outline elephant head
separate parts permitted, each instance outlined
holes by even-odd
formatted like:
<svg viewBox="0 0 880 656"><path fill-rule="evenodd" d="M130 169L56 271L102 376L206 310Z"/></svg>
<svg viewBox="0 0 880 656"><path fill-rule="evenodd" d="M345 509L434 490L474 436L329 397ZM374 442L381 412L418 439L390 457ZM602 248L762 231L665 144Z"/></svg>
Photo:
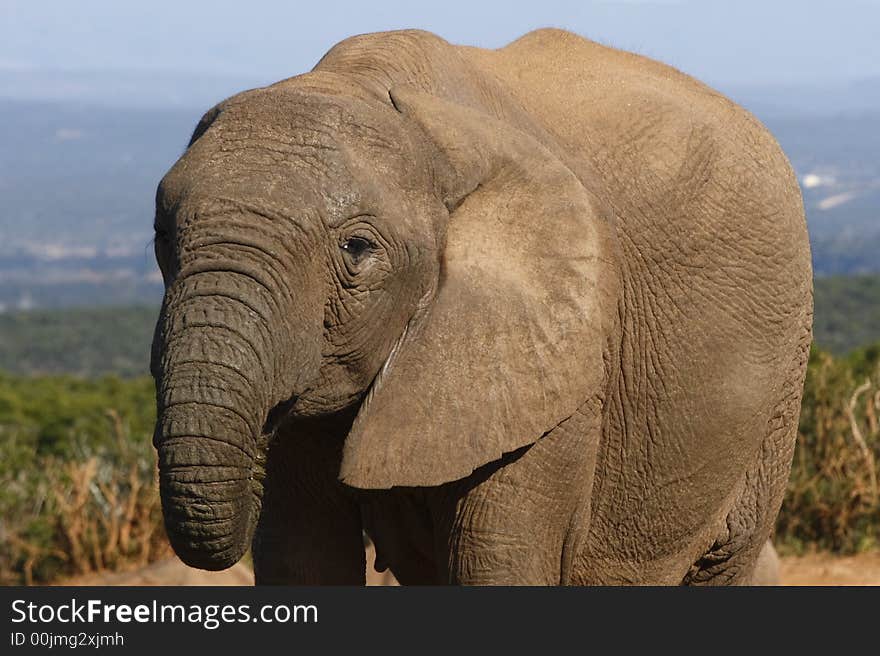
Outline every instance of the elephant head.
<svg viewBox="0 0 880 656"><path fill-rule="evenodd" d="M352 487L432 486L464 477L502 454L534 442L603 388L609 327L617 321L614 232L607 211L558 157L534 136L488 113L403 86L378 94L372 89L288 82L234 96L203 117L186 152L162 180L157 194L156 251L167 289L154 340L152 369L157 383L158 419L154 441L159 453L161 495L168 534L179 557L195 566L216 570L234 564L247 549L258 515L267 442L280 422L347 411L357 415L344 446L339 478Z"/></svg>

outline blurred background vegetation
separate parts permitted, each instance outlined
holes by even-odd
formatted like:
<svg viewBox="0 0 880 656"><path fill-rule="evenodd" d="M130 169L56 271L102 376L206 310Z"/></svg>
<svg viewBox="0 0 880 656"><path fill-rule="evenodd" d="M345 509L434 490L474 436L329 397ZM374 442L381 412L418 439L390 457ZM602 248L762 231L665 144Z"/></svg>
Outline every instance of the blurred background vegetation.
<svg viewBox="0 0 880 656"><path fill-rule="evenodd" d="M777 522L775 542L779 551L801 553L810 550L823 549L846 554L880 548L880 500L878 496L878 464L880 460L880 342L841 357L815 347L811 352L800 418L799 432L787 494Z"/></svg>
<svg viewBox="0 0 880 656"><path fill-rule="evenodd" d="M9 373L0 374L0 584L45 583L98 571L133 568L169 554L162 527L151 441L154 418L153 382L147 374L150 342L157 309L150 307L27 311L0 316L0 369ZM880 277L817 279L816 284L816 337L809 363L798 440L788 491L777 525L776 544L784 554L818 549L847 554L880 548L880 502L878 498L880 447Z"/></svg>
<svg viewBox="0 0 880 656"><path fill-rule="evenodd" d="M155 458L151 444L154 416L154 396L152 380L146 376L124 379L112 375L91 380L67 375L23 377L0 374L0 584L34 584L97 571L122 569L146 563L168 553L162 523L157 486ZM82 350L89 357L89 348Z"/></svg>

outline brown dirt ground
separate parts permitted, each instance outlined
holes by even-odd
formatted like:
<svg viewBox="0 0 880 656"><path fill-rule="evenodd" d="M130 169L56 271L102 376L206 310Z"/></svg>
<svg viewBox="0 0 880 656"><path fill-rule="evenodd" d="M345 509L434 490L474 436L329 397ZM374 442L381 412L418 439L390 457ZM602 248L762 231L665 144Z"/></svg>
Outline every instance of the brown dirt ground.
<svg viewBox="0 0 880 656"><path fill-rule="evenodd" d="M75 586L250 586L254 583L253 571L246 564L239 563L229 569L218 572L209 572L188 567L175 557L171 557L134 571L110 573L99 573L78 577L61 583L60 585ZM367 584L375 586L398 585L391 572L377 573L373 568L375 554L372 546L367 549Z"/></svg>
<svg viewBox="0 0 880 656"><path fill-rule="evenodd" d="M880 585L880 551L853 556L841 557L823 553L781 558L780 574L782 585L797 586ZM144 586L167 585L233 585L253 585L253 575L249 568L242 563L222 572L208 572L189 568L175 558L168 558L136 571L86 576L68 581L64 585L123 585ZM393 576L374 572L372 566L372 550L368 550L368 585L396 585Z"/></svg>
<svg viewBox="0 0 880 656"><path fill-rule="evenodd" d="M780 559L780 577L783 585L796 586L838 586L843 585L880 586L880 551L842 557L823 553L786 557Z"/></svg>

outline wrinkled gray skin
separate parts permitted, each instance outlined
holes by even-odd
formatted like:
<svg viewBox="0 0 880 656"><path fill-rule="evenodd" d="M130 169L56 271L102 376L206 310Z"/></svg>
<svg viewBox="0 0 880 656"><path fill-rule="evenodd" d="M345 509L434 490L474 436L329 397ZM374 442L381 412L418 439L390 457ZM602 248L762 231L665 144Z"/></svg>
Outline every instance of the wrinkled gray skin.
<svg viewBox="0 0 880 656"><path fill-rule="evenodd" d="M252 542L257 583L364 583L363 529L376 543L379 566L389 566L402 583L522 584L750 584L782 499L791 459L810 335L812 305L809 249L799 190L787 160L765 128L732 102L672 68L556 30L540 30L496 51L452 46L429 33L410 31L352 37L333 48L310 73L231 97L204 115L187 150L162 181L157 194L156 249L167 290L152 352L159 414L155 436L166 527L177 555L192 566L219 570L235 563Z"/></svg>

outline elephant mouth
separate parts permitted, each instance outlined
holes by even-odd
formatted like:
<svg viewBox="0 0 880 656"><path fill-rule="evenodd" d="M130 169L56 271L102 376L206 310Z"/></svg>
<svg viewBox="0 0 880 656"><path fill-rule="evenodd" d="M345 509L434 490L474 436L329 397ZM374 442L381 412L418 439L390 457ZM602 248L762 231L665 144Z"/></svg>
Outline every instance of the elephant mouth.
<svg viewBox="0 0 880 656"><path fill-rule="evenodd" d="M272 408L267 414L262 430L261 435L257 442L258 453L265 453L270 443L275 437L280 427L287 421L297 415L296 411L300 396L299 394L294 394L286 400L279 403ZM263 464L263 476L265 473L265 458Z"/></svg>

